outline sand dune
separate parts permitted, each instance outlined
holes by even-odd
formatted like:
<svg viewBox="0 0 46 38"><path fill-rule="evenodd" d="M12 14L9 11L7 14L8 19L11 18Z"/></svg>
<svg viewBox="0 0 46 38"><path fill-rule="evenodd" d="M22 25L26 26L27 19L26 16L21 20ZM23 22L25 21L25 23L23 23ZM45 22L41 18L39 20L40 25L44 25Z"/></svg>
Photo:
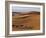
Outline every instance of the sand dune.
<svg viewBox="0 0 46 38"><path fill-rule="evenodd" d="M40 12L38 12L32 11L34 12L30 12L25 14L17 14L14 16L12 16L12 27L13 29L11 30L16 31L29 30L39 30L40 28Z"/></svg>

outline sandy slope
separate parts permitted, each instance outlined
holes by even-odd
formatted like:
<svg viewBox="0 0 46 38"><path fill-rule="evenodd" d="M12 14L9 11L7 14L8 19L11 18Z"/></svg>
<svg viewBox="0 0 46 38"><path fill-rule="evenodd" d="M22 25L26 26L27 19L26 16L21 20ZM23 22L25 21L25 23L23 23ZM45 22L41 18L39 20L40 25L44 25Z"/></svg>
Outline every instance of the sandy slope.
<svg viewBox="0 0 46 38"><path fill-rule="evenodd" d="M12 22L13 26L12 24L13 28L12 26L13 30L12 28L13 31L24 30L39 30L40 28L40 14L32 13L28 14L17 14L14 16L12 16Z"/></svg>

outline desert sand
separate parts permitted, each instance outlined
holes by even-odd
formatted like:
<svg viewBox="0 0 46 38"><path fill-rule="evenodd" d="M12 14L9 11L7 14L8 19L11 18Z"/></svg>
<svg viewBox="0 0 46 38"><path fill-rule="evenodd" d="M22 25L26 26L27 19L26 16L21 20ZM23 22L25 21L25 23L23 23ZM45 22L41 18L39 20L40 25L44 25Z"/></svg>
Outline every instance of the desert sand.
<svg viewBox="0 0 46 38"><path fill-rule="evenodd" d="M31 13L23 14L17 14L14 16L12 16L12 31L18 31L31 30L40 30L40 12L29 12Z"/></svg>

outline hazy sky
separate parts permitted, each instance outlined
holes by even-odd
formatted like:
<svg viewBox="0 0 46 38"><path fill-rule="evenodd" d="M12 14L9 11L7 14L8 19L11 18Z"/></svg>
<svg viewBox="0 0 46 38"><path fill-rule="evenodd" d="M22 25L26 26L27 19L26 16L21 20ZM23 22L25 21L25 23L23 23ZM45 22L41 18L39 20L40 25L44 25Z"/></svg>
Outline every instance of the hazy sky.
<svg viewBox="0 0 46 38"><path fill-rule="evenodd" d="M22 12L33 11L40 11L40 8L34 7L22 7L16 6L12 6L12 11L15 12Z"/></svg>

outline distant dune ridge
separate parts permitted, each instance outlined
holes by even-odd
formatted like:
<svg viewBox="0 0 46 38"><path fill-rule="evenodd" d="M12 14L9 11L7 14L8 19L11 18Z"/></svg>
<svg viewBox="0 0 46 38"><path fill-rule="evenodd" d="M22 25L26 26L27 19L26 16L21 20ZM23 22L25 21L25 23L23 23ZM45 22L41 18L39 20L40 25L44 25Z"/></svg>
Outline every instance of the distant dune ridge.
<svg viewBox="0 0 46 38"><path fill-rule="evenodd" d="M13 29L11 30L16 31L29 30L39 30L40 28L40 12L35 11L31 11L31 12L24 13L16 12L12 12L12 27Z"/></svg>
<svg viewBox="0 0 46 38"><path fill-rule="evenodd" d="M12 11L13 15L18 14L23 14L21 15L28 14L39 14L41 13L36 11L33 11L29 12L25 12L27 13L19 12L13 12Z"/></svg>

